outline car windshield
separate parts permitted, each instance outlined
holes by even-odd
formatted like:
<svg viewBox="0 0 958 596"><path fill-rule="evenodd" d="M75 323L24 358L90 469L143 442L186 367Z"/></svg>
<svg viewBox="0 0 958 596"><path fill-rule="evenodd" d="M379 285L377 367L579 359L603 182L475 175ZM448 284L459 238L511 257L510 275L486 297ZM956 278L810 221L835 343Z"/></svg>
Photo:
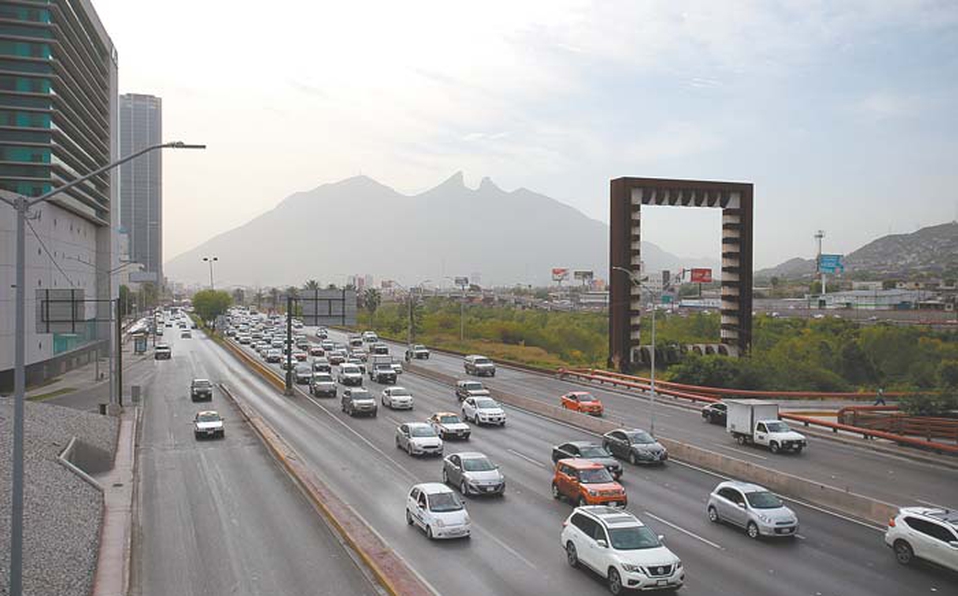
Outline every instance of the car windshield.
<svg viewBox="0 0 958 596"><path fill-rule="evenodd" d="M211 383L209 380L201 379L194 381L194 386L198 388L206 388L210 387Z"/></svg>
<svg viewBox="0 0 958 596"><path fill-rule="evenodd" d="M455 424L460 422L458 416L452 415L444 415L439 417L439 422L443 424Z"/></svg>
<svg viewBox="0 0 958 596"><path fill-rule="evenodd" d="M314 380L317 382L333 382L333 380L331 376L327 374L316 374L318 375L314 375Z"/></svg>
<svg viewBox="0 0 958 596"><path fill-rule="evenodd" d="M482 384L478 382L469 382L462 385L465 390L470 391L475 391L482 390L483 388Z"/></svg>
<svg viewBox="0 0 958 596"><path fill-rule="evenodd" d="M396 387L391 389L390 394L392 397L396 397L409 396L410 394L408 390L401 388Z"/></svg>
<svg viewBox="0 0 958 596"><path fill-rule="evenodd" d="M620 550L638 550L660 547L660 543L655 533L645 526L635 526L624 528L609 528L609 538L613 549Z"/></svg>
<svg viewBox="0 0 958 596"><path fill-rule="evenodd" d="M342 372L345 374L357 374L360 372L358 367L354 365L349 365L342 368Z"/></svg>
<svg viewBox="0 0 958 596"><path fill-rule="evenodd" d="M592 395L588 393L580 393L573 396L581 402L591 402L596 401Z"/></svg>
<svg viewBox="0 0 958 596"><path fill-rule="evenodd" d="M608 451L599 445L580 446L580 456L586 458L607 457L611 457Z"/></svg>
<svg viewBox="0 0 958 596"><path fill-rule="evenodd" d="M773 509L782 507L783 505L780 499L772 493L765 491L757 492L746 493L746 498L750 506L757 509Z"/></svg>
<svg viewBox="0 0 958 596"><path fill-rule="evenodd" d="M482 409L490 409L499 408L498 403L491 399L477 399L476 404L477 408Z"/></svg>
<svg viewBox="0 0 958 596"><path fill-rule="evenodd" d="M495 468L491 461L484 457L473 457L471 458L463 458L462 462L463 468L466 471L472 472L489 471L496 469Z"/></svg>
<svg viewBox="0 0 958 596"><path fill-rule="evenodd" d="M425 346L423 345L414 345L413 348L415 350L425 350Z"/></svg>
<svg viewBox="0 0 958 596"><path fill-rule="evenodd" d="M627 435L632 443L637 444L650 444L655 442L655 439L645 431L634 431L627 433Z"/></svg>
<svg viewBox="0 0 958 596"><path fill-rule="evenodd" d="M215 413L209 413L205 414L198 414L196 418L197 422L217 422L221 420L220 416Z"/></svg>
<svg viewBox="0 0 958 596"><path fill-rule="evenodd" d="M368 391L364 390L355 390L351 392L351 396L353 400L359 400L372 399L371 395Z"/></svg>
<svg viewBox="0 0 958 596"><path fill-rule="evenodd" d="M579 476L580 482L584 484L592 484L609 483L613 481L612 477L605 467L594 468L579 470Z"/></svg>
<svg viewBox="0 0 958 596"><path fill-rule="evenodd" d="M451 492L443 492L434 494L427 495L429 506L429 510L433 512L449 512L462 510L463 506L461 502L455 494Z"/></svg>
<svg viewBox="0 0 958 596"><path fill-rule="evenodd" d="M295 368L295 372L299 374L306 374L311 372L310 366L306 365L297 365Z"/></svg>
<svg viewBox="0 0 958 596"><path fill-rule="evenodd" d="M478 365L482 365L491 364L491 360L487 358L475 358L474 363Z"/></svg>
<svg viewBox="0 0 958 596"><path fill-rule="evenodd" d="M769 432L787 432L790 430L788 426L784 422L776 421L766 423L767 428Z"/></svg>
<svg viewBox="0 0 958 596"><path fill-rule="evenodd" d="M409 428L411 437L433 437L437 436L435 432L430 427L424 426L414 426Z"/></svg>

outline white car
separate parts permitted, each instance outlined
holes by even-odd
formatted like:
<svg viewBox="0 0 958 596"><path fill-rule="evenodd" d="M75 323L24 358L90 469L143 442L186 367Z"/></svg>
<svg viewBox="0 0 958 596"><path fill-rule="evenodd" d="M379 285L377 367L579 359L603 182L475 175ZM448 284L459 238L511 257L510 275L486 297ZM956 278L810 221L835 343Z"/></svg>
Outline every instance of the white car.
<svg viewBox="0 0 958 596"><path fill-rule="evenodd" d="M215 411L210 410L208 411L200 411L195 415L193 423L195 439L199 439L205 437L225 437L225 432L223 418Z"/></svg>
<svg viewBox="0 0 958 596"><path fill-rule="evenodd" d="M904 565L910 565L916 557L940 565L958 573L958 511L937 508L907 507L900 509L897 515L889 520L884 539L887 546L892 548L898 562Z"/></svg>
<svg viewBox="0 0 958 596"><path fill-rule="evenodd" d="M382 405L393 409L413 409L413 397L407 389L399 386L386 387L382 392L381 399Z"/></svg>
<svg viewBox="0 0 958 596"><path fill-rule="evenodd" d="M464 505L455 492L444 484L436 483L424 483L413 486L407 497L405 515L407 524L418 526L423 529L429 539L450 538L468 538L471 533L471 524L469 515Z"/></svg>
<svg viewBox="0 0 958 596"><path fill-rule="evenodd" d="M443 442L431 425L424 422L411 422L402 424L397 428L395 441L397 448L405 450L410 455L424 455L429 454L442 456L443 450Z"/></svg>
<svg viewBox="0 0 958 596"><path fill-rule="evenodd" d="M506 424L506 414L502 407L494 400L488 397L470 397L464 400L461 408L462 416L466 421L470 421L480 426L486 424L492 424L503 426Z"/></svg>
<svg viewBox="0 0 958 596"><path fill-rule="evenodd" d="M431 416L428 421L443 441L452 438L468 440L471 434L471 429L468 424L464 423L457 414L450 412L438 412Z"/></svg>
<svg viewBox="0 0 958 596"><path fill-rule="evenodd" d="M561 546L565 551L568 564L573 567L588 567L606 580L611 594L621 594L628 590L677 590L683 585L685 577L682 561L662 543L662 537L657 535L634 515L621 509L605 506L587 506L576 508L563 525L561 536Z"/></svg>
<svg viewBox="0 0 958 596"><path fill-rule="evenodd" d="M361 369L357 366L352 364L342 364L339 368L338 378L337 379L339 383L348 386L358 386L362 384L363 376Z"/></svg>

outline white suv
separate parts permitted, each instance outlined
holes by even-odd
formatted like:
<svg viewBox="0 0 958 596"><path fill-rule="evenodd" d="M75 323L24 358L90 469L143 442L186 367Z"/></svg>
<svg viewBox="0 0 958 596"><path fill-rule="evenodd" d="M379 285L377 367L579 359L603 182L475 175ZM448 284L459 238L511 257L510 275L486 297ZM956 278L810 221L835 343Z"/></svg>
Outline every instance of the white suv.
<svg viewBox="0 0 958 596"><path fill-rule="evenodd" d="M892 548L899 563L907 566L917 557L937 564L952 570L958 572L958 511L937 508L908 507L900 509L897 515L889 520L884 540L887 546Z"/></svg>
<svg viewBox="0 0 958 596"><path fill-rule="evenodd" d="M681 560L661 543L661 538L629 512L606 506L585 506L576 508L563 525L561 540L569 566L576 567L582 565L591 569L606 579L611 593L619 594L629 590L677 590L683 585L685 576Z"/></svg>

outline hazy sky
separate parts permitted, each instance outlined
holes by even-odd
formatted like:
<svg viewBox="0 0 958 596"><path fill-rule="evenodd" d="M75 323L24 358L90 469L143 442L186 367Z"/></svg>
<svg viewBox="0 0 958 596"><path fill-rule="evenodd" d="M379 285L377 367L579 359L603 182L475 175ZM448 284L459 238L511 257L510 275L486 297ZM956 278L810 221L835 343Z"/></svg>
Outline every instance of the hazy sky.
<svg viewBox="0 0 958 596"><path fill-rule="evenodd" d="M473 185L488 175L506 190L525 186L577 207L591 217L608 222L608 180L625 175L752 181L756 187L756 266L770 265L796 255L811 256L814 229L826 229L826 250L845 253L877 236L956 219L958 207L958 2L951 0L614 1L610 0L350 1L331 2L290 0L271 4L217 0L93 0L119 51L120 91L162 95L166 139L208 143L207 152L165 153L164 222L166 260L267 210L291 193L362 173L409 194L432 187L459 169ZM717 255L718 215L669 209L646 211L644 237L681 256Z"/></svg>

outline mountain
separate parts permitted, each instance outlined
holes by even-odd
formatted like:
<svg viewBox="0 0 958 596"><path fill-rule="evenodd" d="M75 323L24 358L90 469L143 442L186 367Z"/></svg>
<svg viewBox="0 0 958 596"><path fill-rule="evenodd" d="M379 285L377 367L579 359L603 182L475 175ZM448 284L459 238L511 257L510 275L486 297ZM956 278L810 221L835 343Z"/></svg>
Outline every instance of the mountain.
<svg viewBox="0 0 958 596"><path fill-rule="evenodd" d="M865 274L885 279L909 278L923 273L934 276L953 275L958 271L958 221L922 228L913 233L886 235L871 242L847 255L844 260L846 274ZM812 277L815 273L815 259L794 258L774 267L755 272L755 278L769 279L774 276L785 278Z"/></svg>
<svg viewBox="0 0 958 596"><path fill-rule="evenodd" d="M362 175L289 196L270 211L237 228L221 234L165 264L169 279L187 283L206 283L209 271L201 256L218 255L215 273L217 285L272 286L300 285L310 277L324 283L344 283L346 275L371 274L376 280L393 279L406 284L428 279L439 285L445 276L481 274L481 285L548 284L552 266L594 270L599 278L607 275L609 226L551 198L522 188L507 193L486 177L476 189L466 187L461 173L457 173L435 188L409 197ZM648 243L643 243L643 255L650 271L710 264L684 260Z"/></svg>

